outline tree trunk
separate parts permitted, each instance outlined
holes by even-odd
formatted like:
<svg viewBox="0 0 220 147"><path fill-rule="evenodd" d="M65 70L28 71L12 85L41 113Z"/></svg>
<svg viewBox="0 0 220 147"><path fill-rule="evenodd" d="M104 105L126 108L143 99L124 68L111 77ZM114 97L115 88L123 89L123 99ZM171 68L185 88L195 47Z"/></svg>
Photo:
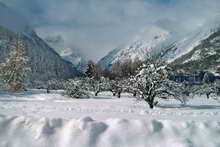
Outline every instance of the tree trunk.
<svg viewBox="0 0 220 147"><path fill-rule="evenodd" d="M47 88L47 93L50 93L49 88Z"/></svg>
<svg viewBox="0 0 220 147"><path fill-rule="evenodd" d="M149 103L150 109L153 109L154 107L155 106L151 103Z"/></svg>
<svg viewBox="0 0 220 147"><path fill-rule="evenodd" d="M210 97L210 93L207 93L206 95L208 100Z"/></svg>
<svg viewBox="0 0 220 147"><path fill-rule="evenodd" d="M122 97L121 96L121 92L118 92L118 98Z"/></svg>
<svg viewBox="0 0 220 147"><path fill-rule="evenodd" d="M154 97L151 96L146 100L149 105L150 109L153 109L154 107L154 103L155 105L154 101Z"/></svg>
<svg viewBox="0 0 220 147"><path fill-rule="evenodd" d="M99 91L97 91L96 93L95 91L95 96L98 96Z"/></svg>
<svg viewBox="0 0 220 147"><path fill-rule="evenodd" d="M137 92L135 91L133 94L134 98L135 97L137 96Z"/></svg>

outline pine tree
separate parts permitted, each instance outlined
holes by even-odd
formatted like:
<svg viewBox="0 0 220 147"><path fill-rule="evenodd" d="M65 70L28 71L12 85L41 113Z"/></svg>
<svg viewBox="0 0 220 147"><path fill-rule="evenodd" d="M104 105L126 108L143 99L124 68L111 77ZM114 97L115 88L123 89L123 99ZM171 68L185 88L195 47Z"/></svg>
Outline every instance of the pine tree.
<svg viewBox="0 0 220 147"><path fill-rule="evenodd" d="M87 65L87 69L85 73L87 77L92 78L94 76L94 72L95 64L94 62L90 60Z"/></svg>
<svg viewBox="0 0 220 147"><path fill-rule="evenodd" d="M9 56L6 58L5 62L0 64L0 77L3 81L8 87L11 91L16 92L23 91L25 90L25 86L24 86L28 70L29 72L30 70L30 68L28 66L28 58L25 51L26 49L25 45L21 40L17 39L15 42L15 43L14 47L11 48L11 52Z"/></svg>

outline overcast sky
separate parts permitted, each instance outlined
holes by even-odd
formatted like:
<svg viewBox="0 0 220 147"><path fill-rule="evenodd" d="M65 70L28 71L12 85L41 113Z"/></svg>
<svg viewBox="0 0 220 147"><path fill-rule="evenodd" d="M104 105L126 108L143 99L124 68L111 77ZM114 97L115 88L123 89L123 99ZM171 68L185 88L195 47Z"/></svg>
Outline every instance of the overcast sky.
<svg viewBox="0 0 220 147"><path fill-rule="evenodd" d="M31 24L42 37L49 35L62 35L66 43L66 47L78 48L91 59L97 60L104 56L111 50L127 43L142 30L147 28L147 26L157 23L158 24L166 25L166 22L172 22L180 31L189 32L201 26L212 18L219 14L220 10L220 0L0 0L8 5L17 9L23 13L27 17ZM174 29L170 27L169 29Z"/></svg>

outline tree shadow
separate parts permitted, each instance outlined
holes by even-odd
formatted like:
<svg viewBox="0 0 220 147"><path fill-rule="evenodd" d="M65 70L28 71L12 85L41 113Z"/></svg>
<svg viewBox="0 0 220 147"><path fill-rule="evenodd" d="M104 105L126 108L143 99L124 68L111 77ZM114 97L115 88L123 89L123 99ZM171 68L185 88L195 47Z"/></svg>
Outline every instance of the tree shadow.
<svg viewBox="0 0 220 147"><path fill-rule="evenodd" d="M109 96L96 96L92 97L92 99L100 100L104 99L102 100L107 99L119 99L117 97Z"/></svg>
<svg viewBox="0 0 220 147"><path fill-rule="evenodd" d="M27 102L27 100L20 100L10 99L12 100L6 99L0 99L0 102L8 102L6 103L11 102L17 102L15 103L20 102Z"/></svg>
<svg viewBox="0 0 220 147"><path fill-rule="evenodd" d="M187 105L179 104L161 104L156 107L161 108L170 109L174 108L175 109L179 108L178 109L184 108L182 109L188 108L194 110L203 110L207 109L208 110L213 109L211 110L216 109L220 109L220 105L197 105L185 104Z"/></svg>
<svg viewBox="0 0 220 147"><path fill-rule="evenodd" d="M28 90L23 92L15 93L7 91L0 91L0 97L9 97L13 96L16 97L22 97L34 95L39 94L46 94L47 93L46 90L34 89L32 90Z"/></svg>

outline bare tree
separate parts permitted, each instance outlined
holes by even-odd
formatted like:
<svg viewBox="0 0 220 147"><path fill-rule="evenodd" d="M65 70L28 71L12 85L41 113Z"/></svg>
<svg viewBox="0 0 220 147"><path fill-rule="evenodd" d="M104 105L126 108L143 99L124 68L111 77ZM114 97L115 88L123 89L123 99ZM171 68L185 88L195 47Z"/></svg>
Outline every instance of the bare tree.
<svg viewBox="0 0 220 147"><path fill-rule="evenodd" d="M220 95L220 80L216 80L215 82L211 83L206 83L200 86L198 86L197 85L196 94L201 95L206 95L207 99L212 98L217 99Z"/></svg>
<svg viewBox="0 0 220 147"><path fill-rule="evenodd" d="M133 75L135 75L135 73L139 66L140 67L142 63L138 58L135 58L133 62L131 59L127 59L122 61L118 61L116 62L112 65L110 70L111 74L112 74L116 77L121 78L127 78Z"/></svg>
<svg viewBox="0 0 220 147"><path fill-rule="evenodd" d="M102 77L101 76L100 80L98 80L94 86L95 97L96 95L97 97L99 93L105 91L109 91L110 89L110 80L108 78Z"/></svg>

